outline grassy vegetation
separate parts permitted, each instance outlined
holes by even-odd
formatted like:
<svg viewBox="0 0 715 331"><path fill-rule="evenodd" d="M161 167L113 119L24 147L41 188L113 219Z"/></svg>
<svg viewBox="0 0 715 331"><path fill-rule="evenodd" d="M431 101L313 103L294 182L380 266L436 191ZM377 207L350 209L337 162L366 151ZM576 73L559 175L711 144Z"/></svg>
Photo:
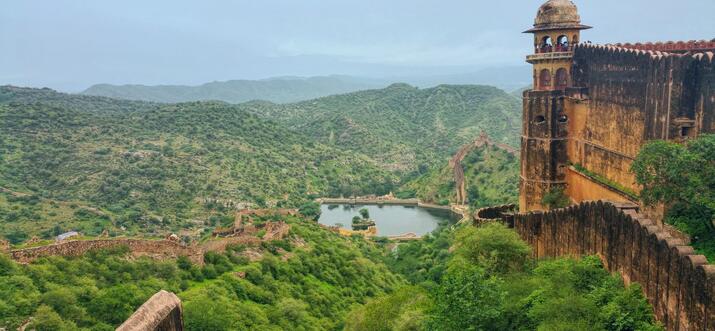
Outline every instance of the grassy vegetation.
<svg viewBox="0 0 715 331"><path fill-rule="evenodd" d="M639 200L639 194L632 190L601 175L591 171L586 168L580 164L576 163L577 164L573 164L574 169L597 182L614 189L622 193L635 200Z"/></svg>

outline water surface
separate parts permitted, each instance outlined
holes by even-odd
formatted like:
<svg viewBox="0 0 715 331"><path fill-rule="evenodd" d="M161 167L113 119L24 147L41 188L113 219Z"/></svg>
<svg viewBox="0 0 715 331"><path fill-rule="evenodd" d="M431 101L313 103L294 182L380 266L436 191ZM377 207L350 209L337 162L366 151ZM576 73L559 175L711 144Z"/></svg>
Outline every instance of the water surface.
<svg viewBox="0 0 715 331"><path fill-rule="evenodd" d="M436 228L440 222L447 221L455 221L458 219L452 212L448 211L430 209L413 206L381 205L329 205L325 204L320 206L322 211L319 221L322 224L332 226L339 224L346 229L351 229L352 218L359 215L359 210L363 208L368 209L371 219L375 220L379 236L390 236L406 234L411 232L421 236L430 232Z"/></svg>

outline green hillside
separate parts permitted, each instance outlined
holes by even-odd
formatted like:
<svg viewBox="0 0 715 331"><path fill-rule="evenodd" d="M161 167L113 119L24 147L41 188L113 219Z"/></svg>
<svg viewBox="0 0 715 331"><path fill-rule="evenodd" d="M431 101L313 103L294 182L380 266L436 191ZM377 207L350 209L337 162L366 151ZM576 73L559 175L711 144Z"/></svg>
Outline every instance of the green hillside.
<svg viewBox="0 0 715 331"><path fill-rule="evenodd" d="M425 166L439 165L462 145L473 140L484 130L495 142L517 146L520 129L520 102L498 88L483 86L442 86L426 89L420 89L404 84L395 84L385 89L363 91L287 105L275 105L263 103L245 104L249 111L287 125L299 132L304 132L322 143L362 153L371 157L393 169L412 171Z"/></svg>
<svg viewBox="0 0 715 331"><path fill-rule="evenodd" d="M171 103L212 100L223 101L231 103L240 103L255 100L264 100L277 103L283 103L301 101L336 94L345 93L372 88L377 88L387 86L381 82L345 76L328 76L307 78L289 77L284 77L259 80L234 80L222 82L212 82L197 86L173 85L148 86L142 85L120 85L100 84L92 86L82 93L88 95L101 96L131 100L138 100Z"/></svg>
<svg viewBox="0 0 715 331"><path fill-rule="evenodd" d="M391 272L381 261L381 250L376 245L361 238L345 238L323 229L311 221L289 218L290 234L287 238L264 243L258 247L233 246L224 253L207 253L204 266L192 264L186 258L175 261L158 261L147 258L132 258L122 250L92 252L80 258L53 257L22 266L0 253L0 328L15 330L32 316L30 330L114 330L153 294L162 289L177 293L182 299L185 328L191 330L342 330L346 313L353 307L405 284L403 278ZM246 257L248 251L260 253L261 259L255 262Z"/></svg>
<svg viewBox="0 0 715 331"><path fill-rule="evenodd" d="M4 230L31 221L33 234L51 227L42 211L49 200L79 201L117 217L117 225L150 233L161 228L191 227L203 222L215 208L246 203L269 206L280 205L295 206L312 194L333 196L389 192L398 179L368 157L315 142L309 137L253 115L239 107L217 102L199 102L180 104L156 104L129 102L93 97L66 95L44 90L2 87L0 108L0 186L14 192L37 197L32 204L16 199L0 199L0 215L17 215L11 224L3 224Z"/></svg>
<svg viewBox="0 0 715 331"><path fill-rule="evenodd" d="M467 154L462 162L462 166L464 170L467 197L469 205L478 208L487 206L514 203L518 202L519 165L518 158L504 150L494 147L486 146L474 150ZM456 191L453 170L446 163L443 167L433 169L404 185L397 194L412 196L413 195L424 201L441 204L455 203Z"/></svg>

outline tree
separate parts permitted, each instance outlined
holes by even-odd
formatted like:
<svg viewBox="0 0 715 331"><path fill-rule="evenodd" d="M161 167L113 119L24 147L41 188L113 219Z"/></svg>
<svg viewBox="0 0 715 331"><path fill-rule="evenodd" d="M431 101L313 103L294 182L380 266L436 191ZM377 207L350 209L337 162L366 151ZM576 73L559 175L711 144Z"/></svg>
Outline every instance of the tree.
<svg viewBox="0 0 715 331"><path fill-rule="evenodd" d="M525 242L521 240L516 232L509 229L503 224L494 222L486 224L480 227L464 227L459 230L456 235L456 254L473 264L483 266L487 272L492 273L505 274L524 270L525 265L531 250Z"/></svg>
<svg viewBox="0 0 715 331"><path fill-rule="evenodd" d="M654 141L644 146L639 153L631 168L635 174L637 182L642 186L641 197L646 205L663 204L668 207L666 214L666 221L692 236L694 246L711 258L715 257L715 194L715 135L704 135L694 140L690 140L683 145L665 141Z"/></svg>
<svg viewBox="0 0 715 331"><path fill-rule="evenodd" d="M363 219L369 219L370 217L369 210L367 208L363 208L359 210L359 212Z"/></svg>
<svg viewBox="0 0 715 331"><path fill-rule="evenodd" d="M43 305L38 308L33 317L34 317L33 321L28 329L33 329L39 331L66 331L76 330L77 326L72 322L63 320L58 313L54 311L50 306Z"/></svg>
<svg viewBox="0 0 715 331"><path fill-rule="evenodd" d="M426 315L426 310L430 308L430 301L428 295L424 289L414 286L407 286L401 288L390 294L375 299L370 301L365 305L353 310L346 319L345 331L363 331L424 330Z"/></svg>
<svg viewBox="0 0 715 331"><path fill-rule="evenodd" d="M434 304L428 329L433 330L476 330L495 329L499 319L502 314L503 300L505 293L502 289L502 284L496 277L488 276L484 270L461 257L457 257L451 261L448 269L432 297Z"/></svg>
<svg viewBox="0 0 715 331"><path fill-rule="evenodd" d="M321 214L321 210L320 205L319 203L311 201L304 204L300 206L299 211L299 213L307 218L315 220L318 220Z"/></svg>

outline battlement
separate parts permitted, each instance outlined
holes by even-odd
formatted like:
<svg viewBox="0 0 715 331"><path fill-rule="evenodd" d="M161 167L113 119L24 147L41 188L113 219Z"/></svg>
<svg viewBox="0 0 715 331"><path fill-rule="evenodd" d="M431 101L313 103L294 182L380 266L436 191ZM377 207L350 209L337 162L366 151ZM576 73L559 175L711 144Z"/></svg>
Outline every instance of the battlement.
<svg viewBox="0 0 715 331"><path fill-rule="evenodd" d="M681 47L692 47L693 54L681 54L686 52L667 51L668 48L676 48L676 46L667 46L671 44L666 44L658 45L661 43L651 44L653 43L641 44L607 44L603 45L597 44L580 44L575 47L575 52L586 50L590 50L591 54L605 56L613 55L624 56L628 56L648 58L655 60L660 60L670 58L691 58L708 64L712 63L715 56L715 41L708 42L702 41L700 42L695 42L691 45ZM703 42L710 46L696 52L694 50L700 45L704 45Z"/></svg>
<svg viewBox="0 0 715 331"><path fill-rule="evenodd" d="M711 52L715 51L715 39L710 41L704 40L676 41L637 43L618 43L613 46L631 49L666 52L669 53L681 53Z"/></svg>

